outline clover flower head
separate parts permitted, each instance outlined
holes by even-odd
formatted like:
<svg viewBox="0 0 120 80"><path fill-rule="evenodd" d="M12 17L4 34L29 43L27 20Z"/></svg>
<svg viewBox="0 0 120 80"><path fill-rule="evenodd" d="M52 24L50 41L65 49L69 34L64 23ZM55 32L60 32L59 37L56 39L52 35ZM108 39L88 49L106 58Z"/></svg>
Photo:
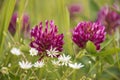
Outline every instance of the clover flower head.
<svg viewBox="0 0 120 80"><path fill-rule="evenodd" d="M43 31L43 26L41 21L40 24L35 26L31 31L31 38L33 39L31 43L30 44L31 47L36 49L37 51L38 49L39 55L42 55L42 53L46 53L47 56L46 50L47 52L51 50L51 46L54 51L55 49L55 53L57 51L61 52L63 49L63 43L64 45L63 38L63 34L58 34L58 30L56 25L54 25L54 21L51 20L50 23L47 19L46 24L44 29ZM49 55L50 57L50 54Z"/></svg>
<svg viewBox="0 0 120 80"><path fill-rule="evenodd" d="M74 28L73 32L72 39L79 47L84 48L86 45L87 41L91 41L96 45L96 49L99 50L100 48L100 43L102 43L105 39L106 32L105 31L105 27L99 23L95 22L81 22Z"/></svg>
<svg viewBox="0 0 120 80"><path fill-rule="evenodd" d="M114 33L115 29L119 26L120 26L120 14L119 14L113 10L108 6L103 7L98 13L98 16L96 21L102 23L104 26L105 24L106 30L109 34L110 34Z"/></svg>

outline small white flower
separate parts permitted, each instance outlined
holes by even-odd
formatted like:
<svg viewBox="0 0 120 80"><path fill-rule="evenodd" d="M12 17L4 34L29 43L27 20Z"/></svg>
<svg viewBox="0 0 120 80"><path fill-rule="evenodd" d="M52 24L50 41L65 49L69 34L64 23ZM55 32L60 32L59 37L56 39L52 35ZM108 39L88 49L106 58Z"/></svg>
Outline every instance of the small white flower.
<svg viewBox="0 0 120 80"><path fill-rule="evenodd" d="M32 66L31 62L25 61L27 62L23 61L21 62L19 62L20 67L23 69L30 69Z"/></svg>
<svg viewBox="0 0 120 80"><path fill-rule="evenodd" d="M21 53L20 49L16 48L12 48L10 52L13 54L18 56L22 54Z"/></svg>
<svg viewBox="0 0 120 80"><path fill-rule="evenodd" d="M80 63L78 65L77 63L73 64L69 63L69 67L73 68L74 69L78 69L83 67L85 66Z"/></svg>
<svg viewBox="0 0 120 80"><path fill-rule="evenodd" d="M61 62L61 65L63 65L67 66L68 64L68 63L72 62L70 61L71 57L69 55L67 56L66 57L64 53L62 56L61 54L58 58L59 62Z"/></svg>
<svg viewBox="0 0 120 80"><path fill-rule="evenodd" d="M38 54L38 50L34 49L36 48L31 48L29 51L31 56L34 56Z"/></svg>
<svg viewBox="0 0 120 80"><path fill-rule="evenodd" d="M39 63L38 61L34 64L32 65L35 67L40 68L44 66L45 65L44 62L40 61Z"/></svg>
<svg viewBox="0 0 120 80"><path fill-rule="evenodd" d="M88 61L89 64L91 64L91 61Z"/></svg>
<svg viewBox="0 0 120 80"><path fill-rule="evenodd" d="M60 66L60 62L58 61L53 60L51 61L53 65L58 66Z"/></svg>
<svg viewBox="0 0 120 80"><path fill-rule="evenodd" d="M48 55L49 56L53 58L54 57L58 57L56 56L60 53L57 52L60 52L55 49L57 48L52 48L51 46L50 50L46 50L46 51Z"/></svg>
<svg viewBox="0 0 120 80"><path fill-rule="evenodd" d="M9 62L8 67L11 67L11 63L10 64Z"/></svg>
<svg viewBox="0 0 120 80"><path fill-rule="evenodd" d="M96 74L93 74L93 78L97 77L96 76Z"/></svg>

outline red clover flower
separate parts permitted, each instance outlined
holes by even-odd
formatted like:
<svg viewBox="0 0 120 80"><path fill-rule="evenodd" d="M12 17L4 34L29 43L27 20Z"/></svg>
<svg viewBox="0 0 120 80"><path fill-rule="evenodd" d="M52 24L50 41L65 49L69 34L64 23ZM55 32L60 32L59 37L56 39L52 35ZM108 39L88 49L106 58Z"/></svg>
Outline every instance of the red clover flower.
<svg viewBox="0 0 120 80"><path fill-rule="evenodd" d="M64 38L63 34L58 34L58 30L56 25L54 25L54 21L51 20L50 22L48 21L46 21L46 25L43 31L43 26L41 21L40 24L35 26L31 31L31 37L35 40L32 40L32 42L30 44L31 47L36 49L37 50L38 50L39 55L44 55L48 56L47 52L49 49L49 51L53 49L54 50L61 52L63 50L63 46L64 42L63 41L63 36ZM57 57L57 55L55 56L53 55L52 57Z"/></svg>
<svg viewBox="0 0 120 80"><path fill-rule="evenodd" d="M115 31L116 27L120 26L120 14L119 14L111 9L109 8L111 7L106 6L104 7L100 10L98 14L97 21L98 22L102 23L104 26L105 24L106 30L109 34L111 34Z"/></svg>
<svg viewBox="0 0 120 80"><path fill-rule="evenodd" d="M106 28L99 23L96 23L92 22L94 23L90 22L80 22L75 28L73 31L73 34L72 39L78 46L84 48L82 47L86 47L85 46L87 42L87 41L91 41L96 45L96 49L99 50L100 48L100 43L101 43L105 40L105 36L106 32L104 31L105 29Z"/></svg>

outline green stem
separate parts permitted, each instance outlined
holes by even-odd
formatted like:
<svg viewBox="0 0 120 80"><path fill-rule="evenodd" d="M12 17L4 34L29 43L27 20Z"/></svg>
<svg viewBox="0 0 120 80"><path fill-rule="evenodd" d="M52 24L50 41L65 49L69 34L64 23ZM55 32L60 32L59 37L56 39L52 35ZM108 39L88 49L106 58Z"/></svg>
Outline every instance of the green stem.
<svg viewBox="0 0 120 80"><path fill-rule="evenodd" d="M97 66L97 78L100 76L101 72L101 64L100 57L99 56L95 57L98 59L95 59L99 62Z"/></svg>
<svg viewBox="0 0 120 80"><path fill-rule="evenodd" d="M119 29L117 29L116 34L115 36L114 34L114 41L113 44L115 48L117 46L119 49ZM119 58L119 54L120 53L116 52L116 58L119 69L120 69L120 63ZM116 40L116 38L117 38L117 39Z"/></svg>
<svg viewBox="0 0 120 80"><path fill-rule="evenodd" d="M88 75L93 69L95 69L96 66L98 66L99 62L98 60L93 67L88 71Z"/></svg>
<svg viewBox="0 0 120 80"><path fill-rule="evenodd" d="M37 80L39 80L38 76L36 74L33 69L31 69L32 73L33 73Z"/></svg>
<svg viewBox="0 0 120 80"><path fill-rule="evenodd" d="M68 68L65 72L61 79L61 80L65 80L65 79L69 73L70 69L69 71L70 68Z"/></svg>
<svg viewBox="0 0 120 80"><path fill-rule="evenodd" d="M71 71L70 72L70 68L68 68L65 72L61 79L62 80L66 79L65 78L70 76L75 70ZM75 60L79 57L80 58L84 56L85 52L85 50L83 50L79 52L75 57L74 61L77 61Z"/></svg>
<svg viewBox="0 0 120 80"><path fill-rule="evenodd" d="M15 74L16 75L18 75L18 73L20 69L21 68L18 68Z"/></svg>

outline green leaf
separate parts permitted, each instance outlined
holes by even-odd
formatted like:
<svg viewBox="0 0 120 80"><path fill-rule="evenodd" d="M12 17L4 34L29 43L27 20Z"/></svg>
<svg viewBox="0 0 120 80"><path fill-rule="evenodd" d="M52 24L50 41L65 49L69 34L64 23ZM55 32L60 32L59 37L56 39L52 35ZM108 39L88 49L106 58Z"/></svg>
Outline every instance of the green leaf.
<svg viewBox="0 0 120 80"><path fill-rule="evenodd" d="M105 43L101 45L101 50L110 45L114 39L114 37L111 38L110 36L110 39L109 39L104 42Z"/></svg>
<svg viewBox="0 0 120 80"><path fill-rule="evenodd" d="M99 10L99 6L97 4L94 0L89 0L89 3L91 10L96 11L98 11Z"/></svg>
<svg viewBox="0 0 120 80"><path fill-rule="evenodd" d="M18 12L17 23L16 28L16 32L14 38L16 41L20 41L20 39L21 35L20 37L21 32L22 20L22 15L24 15L24 12L26 8L28 1L29 0L21 0L19 1Z"/></svg>
<svg viewBox="0 0 120 80"><path fill-rule="evenodd" d="M89 1L89 5L90 13L91 17L90 17L93 21L96 17L94 16L98 15L96 13L98 12L99 8L98 4L93 0L87 0Z"/></svg>
<svg viewBox="0 0 120 80"><path fill-rule="evenodd" d="M96 46L94 45L95 44L90 41L88 41L86 47L86 51L87 49L88 53L92 54L96 54L97 50L96 52Z"/></svg>
<svg viewBox="0 0 120 80"><path fill-rule="evenodd" d="M99 52L95 55L98 56L103 56L104 57L110 55L115 54L119 52L120 52L120 48L109 48L104 51Z"/></svg>
<svg viewBox="0 0 120 80"><path fill-rule="evenodd" d="M64 0L57 0L58 16L57 19L58 20L58 24L59 32L64 34L64 43L65 41L64 48L65 52L71 54L69 55L73 55L73 49L71 37L70 26L70 22L69 13L66 7L65 8L65 4Z"/></svg>
<svg viewBox="0 0 120 80"><path fill-rule="evenodd" d="M4 48L3 50L6 36L5 33L7 33L10 20L13 12L16 0L5 0L3 4L4 5L0 14L1 21L0 19L1 22L0 27L1 25L0 32L0 59L4 58L3 57L3 52Z"/></svg>

